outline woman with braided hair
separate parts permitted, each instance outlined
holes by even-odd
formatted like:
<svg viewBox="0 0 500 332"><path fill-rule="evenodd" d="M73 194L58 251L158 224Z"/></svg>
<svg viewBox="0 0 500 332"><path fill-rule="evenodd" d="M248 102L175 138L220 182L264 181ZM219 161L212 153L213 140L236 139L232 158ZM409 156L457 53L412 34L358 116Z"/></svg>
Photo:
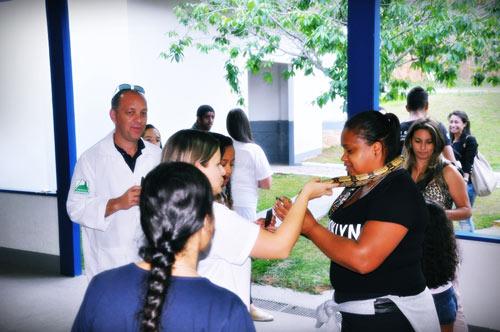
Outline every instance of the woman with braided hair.
<svg viewBox="0 0 500 332"><path fill-rule="evenodd" d="M197 272L198 257L209 246L214 232L212 188L205 175L192 165L180 162L160 164L148 174L143 182L140 200L141 224L145 237L145 244L141 249L142 262L134 263L100 273L92 279L73 326L72 331L256 331L244 303L233 293L212 283L207 279L199 276Z"/></svg>

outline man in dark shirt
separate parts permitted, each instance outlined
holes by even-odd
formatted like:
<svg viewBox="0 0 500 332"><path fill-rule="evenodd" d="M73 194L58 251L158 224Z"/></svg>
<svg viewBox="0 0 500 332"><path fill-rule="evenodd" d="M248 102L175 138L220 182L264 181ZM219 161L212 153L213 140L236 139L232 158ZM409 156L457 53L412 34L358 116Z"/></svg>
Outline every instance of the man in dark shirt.
<svg viewBox="0 0 500 332"><path fill-rule="evenodd" d="M429 109L428 94L422 87L418 86L411 89L407 95L407 100L406 109L409 113L409 117L407 121L401 123L401 153L406 136L409 129L414 122L419 119L429 117L428 113ZM455 164L456 161L448 134L445 126L439 121L439 128L445 140L445 147L442 153L445 158Z"/></svg>
<svg viewBox="0 0 500 332"><path fill-rule="evenodd" d="M197 119L195 123L193 124L192 129L195 129L209 132L213 124L215 116L215 112L213 108L209 105L202 105L198 108L197 113Z"/></svg>

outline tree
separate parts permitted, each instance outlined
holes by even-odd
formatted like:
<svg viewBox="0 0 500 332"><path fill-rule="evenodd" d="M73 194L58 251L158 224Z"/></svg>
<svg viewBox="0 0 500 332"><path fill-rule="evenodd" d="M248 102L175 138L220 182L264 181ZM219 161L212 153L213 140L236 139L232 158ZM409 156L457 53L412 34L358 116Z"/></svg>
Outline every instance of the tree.
<svg viewBox="0 0 500 332"><path fill-rule="evenodd" d="M262 74L263 79L270 83L273 79L269 69L276 57L285 58L290 65L282 74L287 79L302 70L305 75L312 75L315 69L320 71L330 79L330 89L317 97L316 102L321 106L338 96L346 98L347 88L347 0L206 0L193 3L184 3L174 9L179 22L187 29L181 37L175 30L168 34L174 40L167 51L162 53L163 57L172 61L181 62L187 47L195 46L200 51L206 53L217 50L228 56L225 64L226 78L232 90L240 96L240 103L243 103L239 85L240 68L237 63L245 63L245 69L255 74ZM500 7L498 1L464 0L460 1L438 0L382 0L381 11L380 91L383 99L388 100L402 98L409 82L394 77L394 71L405 63L427 75L431 82L440 82L452 87L456 83L459 65L466 59L473 59L474 72L471 78L473 85L480 85L485 81L495 86L499 83L499 25Z"/></svg>

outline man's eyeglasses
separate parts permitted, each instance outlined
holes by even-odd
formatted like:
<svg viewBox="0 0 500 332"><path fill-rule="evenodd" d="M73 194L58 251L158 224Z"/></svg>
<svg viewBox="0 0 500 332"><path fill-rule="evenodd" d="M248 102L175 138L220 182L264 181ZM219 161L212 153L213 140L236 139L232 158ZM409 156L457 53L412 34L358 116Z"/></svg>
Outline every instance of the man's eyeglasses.
<svg viewBox="0 0 500 332"><path fill-rule="evenodd" d="M117 88L115 94L120 92L124 90L131 90L136 91L140 93L145 94L145 92L144 88L138 85L124 84L120 84Z"/></svg>

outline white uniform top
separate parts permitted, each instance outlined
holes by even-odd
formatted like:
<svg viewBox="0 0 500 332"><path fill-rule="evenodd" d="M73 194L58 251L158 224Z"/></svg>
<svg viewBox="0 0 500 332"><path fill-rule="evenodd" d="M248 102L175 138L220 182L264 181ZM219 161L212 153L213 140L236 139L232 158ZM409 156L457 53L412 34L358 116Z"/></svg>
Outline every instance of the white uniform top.
<svg viewBox="0 0 500 332"><path fill-rule="evenodd" d="M205 277L215 284L231 291L240 297L247 307L249 307L250 293L251 260L249 256L258 236L260 230L259 226L244 219L235 212L220 203L214 202L213 206L215 221L215 233L209 251L202 256L198 266L198 271L200 275Z"/></svg>
<svg viewBox="0 0 500 332"><path fill-rule="evenodd" d="M231 178L231 187L233 202L233 206L252 208L255 212L258 199L258 181L268 178L272 175L272 170L265 154L261 147L253 143L244 143L233 140L235 152L235 160L234 169Z"/></svg>
<svg viewBox="0 0 500 332"><path fill-rule="evenodd" d="M145 147L137 159L133 173L114 144L112 132L81 155L75 167L66 205L70 219L82 226L82 243L85 266L85 274L90 278L100 272L139 260L138 250L142 243L142 231L140 225L140 217L138 205L126 210L120 210L105 218L106 205L109 199L119 197L133 185L140 185L141 179L145 175L161 161L161 148L144 141Z"/></svg>

